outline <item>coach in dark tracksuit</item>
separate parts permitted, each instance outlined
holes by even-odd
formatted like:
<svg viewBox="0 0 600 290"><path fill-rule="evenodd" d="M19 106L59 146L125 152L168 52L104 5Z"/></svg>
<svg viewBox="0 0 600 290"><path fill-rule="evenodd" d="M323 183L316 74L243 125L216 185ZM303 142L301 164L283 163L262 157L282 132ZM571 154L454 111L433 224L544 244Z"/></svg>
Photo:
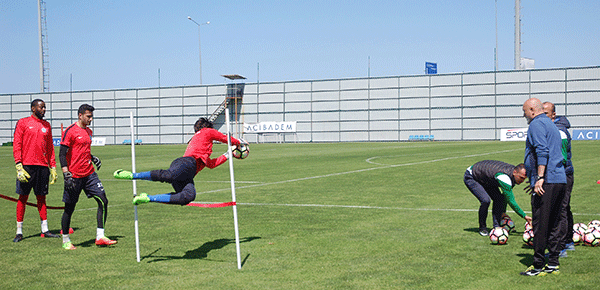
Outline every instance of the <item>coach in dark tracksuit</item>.
<svg viewBox="0 0 600 290"><path fill-rule="evenodd" d="M566 183L565 169L563 164L564 160L562 153L562 142L560 132L552 120L545 115L541 101L535 97L526 101L523 106L524 116L529 124L528 133L526 143L524 163L526 167L530 183L530 190L533 194L531 202L533 215L534 247L533 265L520 274L528 276L542 276L548 273L558 274L560 245L561 239L565 234L561 228L562 206L565 197ZM549 251L548 262L546 266L544 252L547 247Z"/></svg>
<svg viewBox="0 0 600 290"><path fill-rule="evenodd" d="M561 224L564 230L565 235L561 243L561 252L560 256L567 255L564 251L565 249L574 250L573 235L573 231L572 231L574 222L570 204L571 195L574 183L574 168L571 159L572 155L571 150L571 142L572 138L568 130L570 127L570 121L564 116L557 116L556 113L554 104L550 102L543 102L544 113L552 120L559 130L562 138L562 154L566 162L565 165L565 172L567 180L565 195L563 202L563 214L561 221L565 224Z"/></svg>
<svg viewBox="0 0 600 290"><path fill-rule="evenodd" d="M506 211L506 204L510 205L513 210L521 217L531 223L531 218L525 214L516 202L512 190L515 185L520 184L526 179L526 172L524 164L520 164L516 166L501 161L489 160L484 160L477 163L467 169L464 176L464 183L471 192L481 203L479 210L479 234L486 237L488 234L486 223L488 212L488 208L492 199L494 203L492 211L493 219L493 227L499 227L502 216ZM503 191L500 193L499 187Z"/></svg>

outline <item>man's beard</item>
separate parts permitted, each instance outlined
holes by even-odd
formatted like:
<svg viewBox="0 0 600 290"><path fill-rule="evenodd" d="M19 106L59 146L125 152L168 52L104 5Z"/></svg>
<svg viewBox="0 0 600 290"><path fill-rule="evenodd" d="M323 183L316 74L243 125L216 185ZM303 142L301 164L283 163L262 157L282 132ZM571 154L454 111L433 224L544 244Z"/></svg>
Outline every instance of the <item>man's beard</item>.
<svg viewBox="0 0 600 290"><path fill-rule="evenodd" d="M44 118L44 114L42 112L36 111L34 113L38 119L42 120Z"/></svg>

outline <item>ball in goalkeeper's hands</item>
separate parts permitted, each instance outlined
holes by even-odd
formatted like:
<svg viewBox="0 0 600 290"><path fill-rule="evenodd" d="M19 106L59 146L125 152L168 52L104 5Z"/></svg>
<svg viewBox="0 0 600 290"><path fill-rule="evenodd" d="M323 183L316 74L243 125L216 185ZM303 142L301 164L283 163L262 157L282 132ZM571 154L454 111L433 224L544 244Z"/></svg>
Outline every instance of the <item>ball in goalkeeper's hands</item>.
<svg viewBox="0 0 600 290"><path fill-rule="evenodd" d="M247 144L243 144L243 143L239 145L235 145L233 149L232 150L232 154L234 158L239 159L244 159L248 157L249 153L249 145Z"/></svg>

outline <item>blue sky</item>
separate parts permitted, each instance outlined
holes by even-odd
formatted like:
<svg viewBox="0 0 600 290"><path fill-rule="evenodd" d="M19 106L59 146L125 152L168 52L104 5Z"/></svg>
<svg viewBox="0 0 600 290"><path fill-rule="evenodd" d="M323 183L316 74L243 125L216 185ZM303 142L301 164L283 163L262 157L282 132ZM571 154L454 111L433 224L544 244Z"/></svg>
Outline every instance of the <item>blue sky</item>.
<svg viewBox="0 0 600 290"><path fill-rule="evenodd" d="M48 29L50 92L70 91L70 75L73 80L72 87L74 91L131 88L158 87L160 70L160 87L199 85L198 26L186 18L190 16L199 23L210 21L209 25L201 25L202 75L203 84L222 84L226 82L221 74L239 74L247 77L247 83L262 82L363 77L370 76L423 75L425 61L438 63L438 73L494 71L495 25L495 0L433 1L429 0L363 1L258 1L176 1L130 1L46 0ZM522 56L535 59L535 68L547 68L600 65L600 1L522 0ZM0 0L0 94L40 92L37 0ZM514 65L514 0L498 0L498 70L512 70Z"/></svg>

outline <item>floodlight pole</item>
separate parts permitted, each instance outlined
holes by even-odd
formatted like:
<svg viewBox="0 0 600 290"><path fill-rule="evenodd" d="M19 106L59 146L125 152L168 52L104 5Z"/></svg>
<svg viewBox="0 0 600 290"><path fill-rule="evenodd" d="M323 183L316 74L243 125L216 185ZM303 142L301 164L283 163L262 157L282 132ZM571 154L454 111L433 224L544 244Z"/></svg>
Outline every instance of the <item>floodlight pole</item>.
<svg viewBox="0 0 600 290"><path fill-rule="evenodd" d="M132 173L136 173L135 150L135 146L134 125L133 112L130 112L130 121L131 141L131 145L132 167ZM134 205L134 220L135 234L136 252L136 256L137 262L140 262L140 252L139 237L138 216L137 209L137 205ZM133 197L137 196L137 192L136 181L137 180L133 179Z"/></svg>
<svg viewBox="0 0 600 290"><path fill-rule="evenodd" d="M210 21L205 22L200 24L198 23L189 16L187 18L198 26L198 30L199 48L199 61L200 79L200 85L202 85L202 74L201 55L201 45L200 30L200 26L202 25L206 25L210 24Z"/></svg>
<svg viewBox="0 0 600 290"><path fill-rule="evenodd" d="M515 0L515 34L514 39L515 37L514 44L515 45L514 52L515 53L514 60L514 64L515 70L521 70L521 34L520 27L521 29L520 8L520 0Z"/></svg>
<svg viewBox="0 0 600 290"><path fill-rule="evenodd" d="M226 122L227 132L227 142L228 148L227 150L229 162L230 176L232 196L233 208L234 223L235 233L236 249L237 255L237 265L238 269L241 269L241 258L239 236L239 231L237 213L236 199L235 188L235 182L233 165L233 161L231 149L231 136L230 129L229 112L229 108L226 108L225 111Z"/></svg>

